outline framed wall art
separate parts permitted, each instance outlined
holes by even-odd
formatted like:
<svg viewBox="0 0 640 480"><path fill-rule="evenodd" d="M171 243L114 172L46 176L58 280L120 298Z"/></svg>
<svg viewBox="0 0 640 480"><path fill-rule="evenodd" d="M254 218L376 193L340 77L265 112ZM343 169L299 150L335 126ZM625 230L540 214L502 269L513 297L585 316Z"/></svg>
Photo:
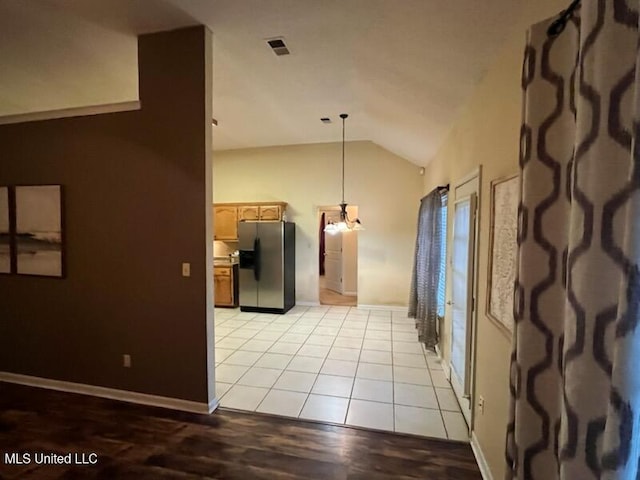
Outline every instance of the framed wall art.
<svg viewBox="0 0 640 480"><path fill-rule="evenodd" d="M0 186L0 273L11 273L11 265L12 251L11 242L10 219L10 207L9 203L10 199L10 188L5 186Z"/></svg>
<svg viewBox="0 0 640 480"><path fill-rule="evenodd" d="M15 186L15 237L16 273L21 274L54 277L64 277L64 271L62 189L61 185L36 185L32 186Z"/></svg>
<svg viewBox="0 0 640 480"><path fill-rule="evenodd" d="M496 180L491 183L490 228L487 303L487 315L507 333L512 332L514 321L513 312L514 290L517 261L517 234L519 191L519 175L514 175L509 177Z"/></svg>

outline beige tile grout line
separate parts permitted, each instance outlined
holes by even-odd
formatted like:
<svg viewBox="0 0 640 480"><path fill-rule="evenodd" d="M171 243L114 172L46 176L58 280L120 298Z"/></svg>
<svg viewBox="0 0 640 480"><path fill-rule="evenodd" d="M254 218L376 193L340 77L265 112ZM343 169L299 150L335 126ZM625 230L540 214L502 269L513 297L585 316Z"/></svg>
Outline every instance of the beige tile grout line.
<svg viewBox="0 0 640 480"><path fill-rule="evenodd" d="M298 414L297 418L300 418L300 415L304 409L315 386L328 357L329 353L333 347L334 343L337 338L338 334L336 333L330 346L326 356L325 356L321 366L320 367L317 374L316 373L316 378L304 402L299 414ZM345 415L345 420L341 423L346 424L346 417L348 413L349 403ZM319 324L329 311L330 309L320 318ZM339 331L342 327L346 318L346 314L344 320L343 318ZM355 375L354 380L355 382ZM349 400L350 403L350 397Z"/></svg>
<svg viewBox="0 0 640 480"><path fill-rule="evenodd" d="M282 367L280 373L274 382L268 390L263 399L259 403L253 411L256 412L260 407L267 397L272 391L274 386L282 376L286 370L287 367L291 362L296 355L297 354L293 354L290 359L284 367ZM290 324L287 330L283 331L281 336L278 338L282 338L286 333L290 331L293 326L298 322L302 315L299 315L294 323ZM260 358L261 358L267 353L266 350ZM302 344L299 349L302 348ZM307 339L308 337L310 335L307 335ZM274 344L278 341L276 340ZM305 312L309 310L307 309ZM259 359L255 361L257 362ZM274 322L269 322L272 323Z"/></svg>
<svg viewBox="0 0 640 480"><path fill-rule="evenodd" d="M273 386L273 385L269 387L267 392L264 397L252 411L256 411L270 392ZM233 387L237 386L239 381L247 372L246 372L238 378L232 385L229 389L223 396L227 394ZM264 355L264 354L268 352L264 351L260 357L251 365L250 365L247 371L251 369ZM292 325L289 325L287 329L281 332L280 338L290 329ZM249 339L247 339L244 343L235 349L234 353L238 352L241 346L245 344ZM275 384L280 377L284 371L284 369L282 369L280 373L276 379L274 383ZM242 326L237 328L242 328L242 327L246 326L250 319ZM267 327L263 327L263 329L259 330L253 338L261 331ZM274 323L274 319L273 321L268 323L270 324ZM256 316L258 315L257 313ZM289 362L290 363L291 359Z"/></svg>
<svg viewBox="0 0 640 480"><path fill-rule="evenodd" d="M316 384L321 371L327 358L328 354L328 352L316 374L316 377L306 398L297 417L298 418L300 418L300 416L306 405L308 401L312 391ZM326 315L328 311L328 309L320 319L318 323L314 329L319 325ZM334 341L335 343L335 337L329 349L329 352L332 347ZM312 333L313 335L313 330Z"/></svg>
<svg viewBox="0 0 640 480"><path fill-rule="evenodd" d="M360 364L360 360L362 353L364 340L368 327L370 315L370 310L367 315L367 320L363 336L360 345L358 360L356 364L356 371L354 374L352 385L348 400L344 423L346 425L348 415L353 397L353 391L355 387L355 383L357 376L357 372L359 368Z"/></svg>
<svg viewBox="0 0 640 480"><path fill-rule="evenodd" d="M433 383L433 379L431 375L431 371L425 349L423 347L423 353L427 367L427 371L429 375L431 382L431 386L438 405L438 409L443 426L447 439L451 440L447 427L442 411L442 407L437 392L435 385Z"/></svg>

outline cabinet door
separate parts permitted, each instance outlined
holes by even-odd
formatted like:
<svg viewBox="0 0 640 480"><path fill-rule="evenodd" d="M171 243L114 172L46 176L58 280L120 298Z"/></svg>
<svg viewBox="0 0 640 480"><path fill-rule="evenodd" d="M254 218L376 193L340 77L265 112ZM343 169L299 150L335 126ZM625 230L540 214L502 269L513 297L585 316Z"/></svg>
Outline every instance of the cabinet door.
<svg viewBox="0 0 640 480"><path fill-rule="evenodd" d="M234 206L214 206L214 240L237 240L238 236L237 228L238 216L238 209Z"/></svg>
<svg viewBox="0 0 640 480"><path fill-rule="evenodd" d="M224 275L214 275L214 302L216 306L229 306L233 305L233 300L232 277Z"/></svg>
<svg viewBox="0 0 640 480"><path fill-rule="evenodd" d="M242 206L238 207L239 221L255 221L259 220L259 206Z"/></svg>
<svg viewBox="0 0 640 480"><path fill-rule="evenodd" d="M260 216L260 220L272 220L279 221L281 218L281 207L278 205L268 206L260 206L259 210Z"/></svg>

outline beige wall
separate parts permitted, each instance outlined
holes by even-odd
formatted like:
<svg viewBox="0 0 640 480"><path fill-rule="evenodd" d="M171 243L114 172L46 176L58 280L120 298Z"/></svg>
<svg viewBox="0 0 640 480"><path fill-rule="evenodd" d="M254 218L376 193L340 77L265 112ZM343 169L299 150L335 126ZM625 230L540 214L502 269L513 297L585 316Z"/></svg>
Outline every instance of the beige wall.
<svg viewBox="0 0 640 480"><path fill-rule="evenodd" d="M58 279L0 274L0 371L158 395L208 404L213 398L213 357L212 313L211 208L211 93L210 33L204 26L140 36L139 55L141 110L0 126L0 184L63 184L65 196L64 203L67 277ZM191 262L191 278L181 276L181 262ZM122 368L122 354L131 354L132 368Z"/></svg>
<svg viewBox="0 0 640 480"><path fill-rule="evenodd" d="M346 147L345 200L359 208L358 213L367 230L358 234L358 303L366 305L406 305L414 250L418 205L422 194L423 186L418 167L371 142L349 142ZM288 220L297 223L296 242L296 279L297 301L318 303L318 259L319 238L318 208L339 203L341 199L341 143L320 144L221 151L214 154L214 202L283 201L290 203L287 212Z"/></svg>
<svg viewBox="0 0 640 480"><path fill-rule="evenodd" d="M489 237L490 181L518 172L519 134L521 119L521 72L526 30L529 25L556 14L566 6L566 0L545 0L525 3L521 17L494 63L457 120L436 156L427 167L425 174L424 193L428 192L438 185L449 183L453 186L462 178L482 164L482 179L480 207L478 321L476 367L476 399L482 395L485 400L484 415L475 407L474 430L494 478L504 478L504 444L509 402L508 386L511 339L486 316L488 245ZM448 362L450 344L450 312L448 308L443 335L443 352ZM451 239L451 219L449 225L449 239Z"/></svg>
<svg viewBox="0 0 640 480"><path fill-rule="evenodd" d="M2 73L0 77L0 116L17 115L33 112L50 112L62 109L89 107L139 100L138 86L137 39L134 34L102 26L71 10L71 5L57 5L51 2L1 2L0 7L0 30L3 34L0 62Z"/></svg>

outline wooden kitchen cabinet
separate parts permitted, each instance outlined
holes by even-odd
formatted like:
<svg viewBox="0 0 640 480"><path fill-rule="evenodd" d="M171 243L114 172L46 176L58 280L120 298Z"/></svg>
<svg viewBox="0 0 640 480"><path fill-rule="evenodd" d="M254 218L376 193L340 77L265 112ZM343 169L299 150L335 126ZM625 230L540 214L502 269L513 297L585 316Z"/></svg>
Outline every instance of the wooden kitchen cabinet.
<svg viewBox="0 0 640 480"><path fill-rule="evenodd" d="M242 221L281 221L286 209L287 203L283 202L253 202L251 203L217 203L213 205L214 225L214 239L222 241L230 241L234 242L238 240L238 223Z"/></svg>
<svg viewBox="0 0 640 480"><path fill-rule="evenodd" d="M238 206L238 221L258 221L260 218L260 206Z"/></svg>
<svg viewBox="0 0 640 480"><path fill-rule="evenodd" d="M238 300L238 264L226 267L214 266L214 303L216 307L237 307L239 303Z"/></svg>
<svg viewBox="0 0 640 480"><path fill-rule="evenodd" d="M238 206L238 221L278 221L282 219L282 207L279 205L252 205L248 206Z"/></svg>
<svg viewBox="0 0 640 480"><path fill-rule="evenodd" d="M214 206L214 239L224 241L235 241L238 237L238 209L236 206L228 205L221 205L219 206Z"/></svg>
<svg viewBox="0 0 640 480"><path fill-rule="evenodd" d="M263 205L259 207L259 219L263 221L278 221L282 219L282 210L280 205Z"/></svg>

